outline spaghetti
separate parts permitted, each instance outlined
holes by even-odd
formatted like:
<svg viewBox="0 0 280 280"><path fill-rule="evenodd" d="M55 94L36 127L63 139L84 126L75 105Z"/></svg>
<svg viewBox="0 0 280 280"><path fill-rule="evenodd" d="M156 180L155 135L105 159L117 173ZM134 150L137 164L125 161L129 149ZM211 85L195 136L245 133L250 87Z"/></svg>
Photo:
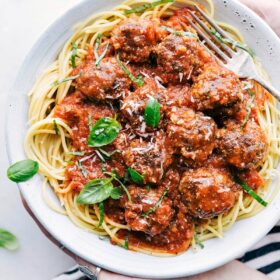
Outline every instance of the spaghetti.
<svg viewBox="0 0 280 280"><path fill-rule="evenodd" d="M127 223L114 218L105 212L104 221L100 224L103 214L97 204L80 204L76 202L80 191L84 185L83 181L79 186L65 179L66 173L76 156L73 150L73 136L80 132L74 130L69 123L57 115L58 104L62 104L67 96L72 93L76 78L80 79L78 69L88 57L89 50L96 48L94 54L98 61L97 66L110 50L108 42L113 30L122 22L136 15L126 12L140 5L152 3L148 0L128 0L110 11L95 14L77 26L74 34L65 44L56 61L44 71L31 90L28 95L30 100L29 115L29 122L30 126L25 141L25 150L28 158L38 161L40 165L40 173L45 176L43 187L43 196L49 206L58 213L67 215L77 226L101 236L107 236L116 244L126 247L127 241L130 250L158 255L177 253L187 249L189 242L179 250L167 250L154 246L149 246L144 241L141 246L137 246L137 236L127 236L131 226ZM268 202L272 201L278 190L271 185L273 178L279 175L276 169L279 162L280 151L279 140L280 127L278 124L279 112L276 106L276 101L259 85L248 82L248 86L255 94L256 118L266 136L268 144L268 151L258 170L258 174L264 179L264 184L255 191ZM206 217L203 221L195 223L195 233L190 229L187 234L192 239L191 243L194 249L203 241L217 237L222 238L225 231L230 229L236 221L255 215L263 209L262 205L242 191L238 191L234 205L229 210L210 218ZM138 15L140 19L164 19L169 18L177 11L186 5L196 5L197 1L185 0L161 1L156 5L148 5ZM80 153L78 163L81 173L86 172L87 165L83 171L83 164L91 160L108 157L108 151L97 150L96 154L86 154ZM234 39L240 42L244 42L242 35L233 27L225 23L219 23ZM214 5L212 0L208 0L199 3L204 10L212 17L214 17ZM57 206L48 196L47 190L50 186L59 199L63 209ZM156 198L165 206L165 196ZM157 79L157 85L162 86L162 79ZM160 207L158 202L154 207L153 212ZM257 60L258 69L263 72ZM136 72L134 79L139 78ZM147 73L141 74L146 78ZM122 57L123 62L127 57ZM94 108L90 109L95 114Z"/></svg>

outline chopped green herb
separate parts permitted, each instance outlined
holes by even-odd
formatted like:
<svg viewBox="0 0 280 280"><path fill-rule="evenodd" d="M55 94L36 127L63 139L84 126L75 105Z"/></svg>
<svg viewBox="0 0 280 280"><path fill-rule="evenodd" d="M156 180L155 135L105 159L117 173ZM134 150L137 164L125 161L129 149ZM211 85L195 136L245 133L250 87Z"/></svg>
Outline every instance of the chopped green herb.
<svg viewBox="0 0 280 280"><path fill-rule="evenodd" d="M28 159L26 160L24 160L17 162L9 167L7 171L7 177L12 181L18 183L20 182L24 182L30 179L38 172L39 168L39 166L38 162Z"/></svg>
<svg viewBox="0 0 280 280"><path fill-rule="evenodd" d="M97 68L100 68L100 63L101 61L105 56L109 48L109 44L108 42L103 52L96 61L96 64Z"/></svg>
<svg viewBox="0 0 280 280"><path fill-rule="evenodd" d="M150 97L146 105L144 114L144 118L147 125L153 128L157 127L160 121L160 105L157 100L153 97Z"/></svg>
<svg viewBox="0 0 280 280"><path fill-rule="evenodd" d="M101 147L106 145L109 144L115 140L121 128L121 126L117 120L109 117L106 117L99 119L92 128L88 139L88 146L93 147Z"/></svg>
<svg viewBox="0 0 280 280"><path fill-rule="evenodd" d="M239 48L249 53L250 56L253 57L255 56L254 51L245 44L239 42L229 38L224 38L218 31L213 28L210 31L217 39L218 40L222 43L226 44L230 44L233 48Z"/></svg>
<svg viewBox="0 0 280 280"><path fill-rule="evenodd" d="M202 249L204 249L204 245L199 239L197 233L195 233L194 236L195 243Z"/></svg>
<svg viewBox="0 0 280 280"><path fill-rule="evenodd" d="M198 41L199 39L199 38L195 33L182 31L177 31L169 27L163 26L162 27L163 29L177 36L181 36L182 38L182 36L193 37L197 39Z"/></svg>
<svg viewBox="0 0 280 280"><path fill-rule="evenodd" d="M129 168L127 169L131 179L134 183L141 185L145 182L144 181L145 174L142 175L134 169L133 168Z"/></svg>
<svg viewBox="0 0 280 280"><path fill-rule="evenodd" d="M233 173L235 182L241 186L245 191L259 203L265 207L269 204L265 201L255 192L244 182L236 175L238 174Z"/></svg>
<svg viewBox="0 0 280 280"><path fill-rule="evenodd" d="M77 51L78 45L76 43L72 43L72 49L71 62L72 68L76 68L76 61Z"/></svg>
<svg viewBox="0 0 280 280"><path fill-rule="evenodd" d="M75 79L79 77L80 75L79 73L78 75L72 76L70 76L59 81L54 82L52 85L52 87L55 87L65 82L74 80Z"/></svg>
<svg viewBox="0 0 280 280"><path fill-rule="evenodd" d="M85 154L85 152L81 151L71 151L66 153L69 155L80 156L84 156Z"/></svg>
<svg viewBox="0 0 280 280"><path fill-rule="evenodd" d="M100 63L101 61L105 56L107 52L109 47L109 43L107 43L107 44L104 51L103 52L99 57L98 52L98 50L101 42L101 38L102 34L100 33L98 33L95 44L94 48L94 52L95 60L96 60L95 64L97 68L100 68Z"/></svg>
<svg viewBox="0 0 280 280"><path fill-rule="evenodd" d="M255 95L253 91L249 89L247 89L247 91L250 95L251 97L248 103L247 108L247 114L241 126L241 129L243 129L247 123L249 121L252 110L253 102L254 104Z"/></svg>
<svg viewBox="0 0 280 280"><path fill-rule="evenodd" d="M128 199L131 203L132 199L131 201L131 196L127 188L126 187L118 177L116 173L112 172L104 172L104 174L111 176L111 179L117 181L120 185L126 194L128 198Z"/></svg>
<svg viewBox="0 0 280 280"><path fill-rule="evenodd" d="M169 189L167 187L156 204L145 213L142 216L145 218L149 216L151 214L156 211L156 210L161 204Z"/></svg>
<svg viewBox="0 0 280 280"><path fill-rule="evenodd" d="M111 192L111 198L115 200L121 199L120 198L122 195L119 189L118 188L114 188Z"/></svg>
<svg viewBox="0 0 280 280"><path fill-rule="evenodd" d="M16 237L11 233L6 230L2 229L0 229L0 247L5 248L9 250L14 250L18 249L19 245L19 244Z"/></svg>
<svg viewBox="0 0 280 280"><path fill-rule="evenodd" d="M138 13L145 11L145 10L162 4L168 3L172 3L176 0L159 0L157 1L156 1L142 5L138 7L128 10L125 10L124 12L125 14Z"/></svg>
<svg viewBox="0 0 280 280"><path fill-rule="evenodd" d="M53 120L54 128L56 136L57 135L59 134L59 131L56 120Z"/></svg>
<svg viewBox="0 0 280 280"><path fill-rule="evenodd" d="M130 79L140 87L142 87L144 85L144 81L142 76L140 75L137 76L137 79L127 68L120 60L119 55L117 55L117 61L120 66L125 73L127 74Z"/></svg>
<svg viewBox="0 0 280 280"><path fill-rule="evenodd" d="M91 131L93 129L92 116L88 116L88 122L89 130Z"/></svg>
<svg viewBox="0 0 280 280"><path fill-rule="evenodd" d="M100 148L98 148L98 151L103 155L105 160L110 160L114 154L119 153L121 153L120 150L117 149L111 152L107 152L104 150Z"/></svg>
<svg viewBox="0 0 280 280"><path fill-rule="evenodd" d="M104 206L103 202L100 202L98 206L99 207L99 211L100 217L98 227L99 227L103 224L104 218Z"/></svg>
<svg viewBox="0 0 280 280"><path fill-rule="evenodd" d="M129 243L128 234L125 239L124 246L125 249L128 250L129 250Z"/></svg>
<svg viewBox="0 0 280 280"><path fill-rule="evenodd" d="M82 163L79 159L77 162L78 169L79 168L82 173L83 176L86 177L87 177L87 171L82 164Z"/></svg>

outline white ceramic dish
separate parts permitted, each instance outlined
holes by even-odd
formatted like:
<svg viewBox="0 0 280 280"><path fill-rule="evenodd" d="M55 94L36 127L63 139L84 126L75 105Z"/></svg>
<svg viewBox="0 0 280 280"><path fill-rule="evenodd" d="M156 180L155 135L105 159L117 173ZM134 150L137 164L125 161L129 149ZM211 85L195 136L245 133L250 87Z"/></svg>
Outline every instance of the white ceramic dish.
<svg viewBox="0 0 280 280"><path fill-rule="evenodd" d="M225 234L225 238L207 241L204 249L195 254L191 250L179 256L164 258L150 256L125 250L108 242L102 241L95 235L78 228L66 217L58 214L49 209L42 200L41 191L42 178L38 175L30 181L19 185L20 190L34 214L49 232L66 247L71 251L88 261L101 267L119 273L138 277L157 278L173 278L191 275L206 271L222 265L231 260L240 256L268 232L280 217L280 193L276 198L264 211L253 217L236 223L232 229ZM91 14L103 10L109 9L119 4L122 0L108 0L104 1L92 0L86 0L77 5L62 16L46 30L30 52L20 70L10 94L8 109L8 117L6 130L8 154L11 163L25 158L23 142L27 129L27 118L28 102L26 94L30 89L38 76L55 58L65 41L73 32L73 26L86 18ZM215 0L216 12L216 18L229 23L239 28L244 35L248 44L253 48L270 76L273 84L280 89L280 40L264 22L247 8L234 0Z"/></svg>

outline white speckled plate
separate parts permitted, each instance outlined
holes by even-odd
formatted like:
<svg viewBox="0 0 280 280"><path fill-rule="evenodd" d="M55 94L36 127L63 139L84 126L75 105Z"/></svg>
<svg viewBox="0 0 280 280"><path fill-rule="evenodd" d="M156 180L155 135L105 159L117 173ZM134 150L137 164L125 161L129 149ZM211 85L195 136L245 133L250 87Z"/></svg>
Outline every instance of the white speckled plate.
<svg viewBox="0 0 280 280"><path fill-rule="evenodd" d="M67 217L58 214L49 209L43 201L41 195L42 178L38 175L30 181L19 185L19 189L35 215L50 233L71 251L88 261L101 267L116 272L133 276L155 278L173 278L196 274L218 267L235 258L239 257L259 240L270 230L280 217L280 193L276 198L264 211L253 217L236 223L232 229L226 233L224 238L207 241L204 249L195 254L191 250L178 256L165 258L150 256L125 250L108 242L99 240L97 236L82 230L74 225ZM72 27L78 22L83 20L93 13L111 8L122 2L117 0L86 0L77 5L61 17L46 30L30 52L20 70L13 88L10 93L6 134L7 140L7 147L10 161L14 162L25 158L23 143L27 128L27 118L28 102L26 94L30 89L38 76L55 58L65 41L73 32ZM241 30L248 43L255 51L270 76L274 86L280 88L280 40L264 22L248 9L235 0L215 0L217 19L230 23Z"/></svg>

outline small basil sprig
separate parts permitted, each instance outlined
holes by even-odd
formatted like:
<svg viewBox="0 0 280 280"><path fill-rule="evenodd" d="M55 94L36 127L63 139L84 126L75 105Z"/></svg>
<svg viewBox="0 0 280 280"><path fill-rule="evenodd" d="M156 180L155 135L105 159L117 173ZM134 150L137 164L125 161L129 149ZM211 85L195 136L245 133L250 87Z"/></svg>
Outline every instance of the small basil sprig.
<svg viewBox="0 0 280 280"><path fill-rule="evenodd" d="M103 52L99 57L98 52L98 50L101 42L101 38L102 34L100 33L98 33L95 44L94 48L94 52L95 60L96 60L95 64L97 68L100 68L100 63L101 61L105 56L107 52L109 47L109 43L107 43L107 44L104 51Z"/></svg>
<svg viewBox="0 0 280 280"><path fill-rule="evenodd" d="M169 32L174 35L179 36L183 37L181 36L193 37L197 39L198 41L199 39L199 38L195 33L183 31L177 31L171 28L166 26L162 26L163 29Z"/></svg>
<svg viewBox="0 0 280 280"><path fill-rule="evenodd" d="M212 34L216 37L216 39L222 43L226 44L230 44L233 48L239 48L249 53L250 56L254 58L255 56L254 51L245 44L243 44L239 42L229 38L225 38L215 29L213 28L210 30Z"/></svg>
<svg viewBox="0 0 280 280"><path fill-rule="evenodd" d="M82 204L94 204L99 203L104 201L110 197L114 199L116 199L116 194L117 192L114 187L112 183L113 178L104 178L100 179L97 179L89 181L84 187L84 189L82 190L77 198L77 203Z"/></svg>
<svg viewBox="0 0 280 280"><path fill-rule="evenodd" d="M99 208L100 217L98 227L99 227L103 224L104 218L104 214L105 216L104 211L104 203L102 202L100 202L98 206Z"/></svg>
<svg viewBox="0 0 280 280"><path fill-rule="evenodd" d="M117 121L114 117L114 119L109 117L105 117L100 119L95 123L90 132L90 134L87 142L89 147L101 147L106 145L109 144L115 140L121 128L121 126Z"/></svg>
<svg viewBox="0 0 280 280"><path fill-rule="evenodd" d="M145 174L142 175L134 169L132 168L128 168L127 171L129 173L131 180L135 183L140 185L144 184L144 182Z"/></svg>
<svg viewBox="0 0 280 280"><path fill-rule="evenodd" d="M160 207L161 204L169 189L167 187L156 204L147 211L147 212L141 215L145 218L146 218L151 214L156 211L157 208Z"/></svg>
<svg viewBox="0 0 280 280"><path fill-rule="evenodd" d="M144 85L144 81L142 76L140 75L137 76L137 78L130 72L124 64L120 61L119 54L117 56L117 61L121 68L128 76L132 81L140 87L142 87Z"/></svg>
<svg viewBox="0 0 280 280"><path fill-rule="evenodd" d="M71 62L72 68L76 68L77 67L76 65L76 61L77 51L78 45L76 43L72 43L72 49Z"/></svg>
<svg viewBox="0 0 280 280"><path fill-rule="evenodd" d="M145 11L146 9L154 7L162 4L168 3L172 3L176 0L160 0L156 1L142 5L138 7L128 10L125 10L124 12L125 14L138 13Z"/></svg>
<svg viewBox="0 0 280 280"><path fill-rule="evenodd" d="M38 162L28 159L27 160L23 160L16 163L10 166L7 171L7 177L11 180L17 183L22 182L24 182L30 179L37 173L39 169L39 165Z"/></svg>
<svg viewBox="0 0 280 280"><path fill-rule="evenodd" d="M160 106L158 102L154 97L150 97L146 105L144 114L144 118L147 125L153 128L157 127L160 121Z"/></svg>
<svg viewBox="0 0 280 280"><path fill-rule="evenodd" d="M16 250L19 246L19 244L16 237L11 233L6 230L2 229L0 229L0 247L7 248L5 249L12 250Z"/></svg>

